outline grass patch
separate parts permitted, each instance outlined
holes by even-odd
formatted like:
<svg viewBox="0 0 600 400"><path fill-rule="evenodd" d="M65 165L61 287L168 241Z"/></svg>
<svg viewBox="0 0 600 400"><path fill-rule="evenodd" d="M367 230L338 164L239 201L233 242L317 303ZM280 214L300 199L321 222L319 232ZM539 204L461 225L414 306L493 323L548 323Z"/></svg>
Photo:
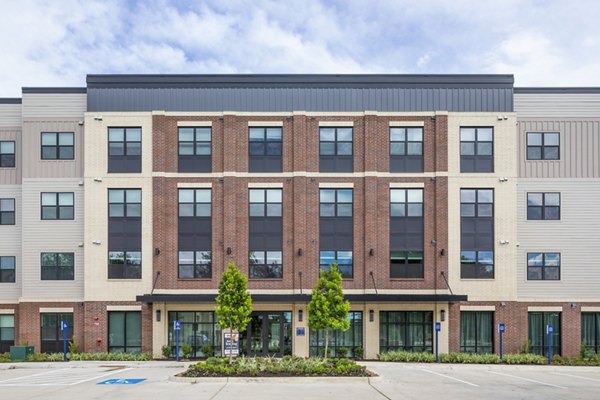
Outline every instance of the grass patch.
<svg viewBox="0 0 600 400"><path fill-rule="evenodd" d="M189 377L285 377L300 376L307 377L328 376L351 377L361 377L370 376L365 366L358 365L355 361L343 358L310 358L306 359L292 356L285 356L281 358L259 357L249 358L245 357L233 358L231 365L227 358L212 357L204 361L199 362L193 365L180 376Z"/></svg>
<svg viewBox="0 0 600 400"><path fill-rule="evenodd" d="M439 359L440 363L490 364L500 364L500 357L496 354L448 353L450 354L440 354ZM423 352L389 351L391 352L379 353L377 357L379 361L400 362L435 363L435 356L433 353ZM547 357L534 354L504 354L502 363L512 365L543 365L547 364ZM552 365L600 366L600 355L584 357L562 357L556 354L552 360Z"/></svg>

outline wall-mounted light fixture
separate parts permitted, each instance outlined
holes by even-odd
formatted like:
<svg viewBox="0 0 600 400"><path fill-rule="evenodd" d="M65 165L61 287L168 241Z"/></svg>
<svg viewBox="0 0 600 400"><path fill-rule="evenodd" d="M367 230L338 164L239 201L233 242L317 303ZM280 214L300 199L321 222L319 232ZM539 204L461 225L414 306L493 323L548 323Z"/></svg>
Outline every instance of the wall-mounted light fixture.
<svg viewBox="0 0 600 400"><path fill-rule="evenodd" d="M369 310L369 321L372 322L374 321L374 310Z"/></svg>
<svg viewBox="0 0 600 400"><path fill-rule="evenodd" d="M369 251L369 256L374 256L374 250L372 247Z"/></svg>
<svg viewBox="0 0 600 400"><path fill-rule="evenodd" d="M155 255L159 255L161 251L160 252L160 247L159 249L158 247L154 249L154 251Z"/></svg>
<svg viewBox="0 0 600 400"><path fill-rule="evenodd" d="M97 245L101 245L102 243L101 241L97 240L93 241L92 240L92 244Z"/></svg>
<svg viewBox="0 0 600 400"><path fill-rule="evenodd" d="M299 248L297 252L298 257L299 256L302 256L303 252L302 248Z"/></svg>
<svg viewBox="0 0 600 400"><path fill-rule="evenodd" d="M98 182L102 182L102 178L98 177L97 177L93 179L95 180L93 181Z"/></svg>
<svg viewBox="0 0 600 400"><path fill-rule="evenodd" d="M431 240L431 245L435 246L437 243L438 242L434 239Z"/></svg>
<svg viewBox="0 0 600 400"><path fill-rule="evenodd" d="M103 119L104 118L100 115L95 115L94 118L94 120L98 121L102 121Z"/></svg>
<svg viewBox="0 0 600 400"><path fill-rule="evenodd" d="M159 309L157 310L156 311L156 321L159 322L161 321L161 310Z"/></svg>
<svg viewBox="0 0 600 400"><path fill-rule="evenodd" d="M298 311L298 321L301 322L303 321L303 310L301 309L299 310Z"/></svg>
<svg viewBox="0 0 600 400"><path fill-rule="evenodd" d="M508 181L508 177L500 177L499 180L499 182L506 182Z"/></svg>
<svg viewBox="0 0 600 400"><path fill-rule="evenodd" d="M576 309L577 308L577 304L575 303L571 303L570 306L572 309Z"/></svg>
<svg viewBox="0 0 600 400"><path fill-rule="evenodd" d="M232 251L231 247L227 247L226 253L227 255L231 255L232 253Z"/></svg>
<svg viewBox="0 0 600 400"><path fill-rule="evenodd" d="M445 254L445 249L441 249L440 254L440 256L444 256Z"/></svg>
<svg viewBox="0 0 600 400"><path fill-rule="evenodd" d="M446 312L443 308L440 312L440 319L441 321L445 321L445 318Z"/></svg>

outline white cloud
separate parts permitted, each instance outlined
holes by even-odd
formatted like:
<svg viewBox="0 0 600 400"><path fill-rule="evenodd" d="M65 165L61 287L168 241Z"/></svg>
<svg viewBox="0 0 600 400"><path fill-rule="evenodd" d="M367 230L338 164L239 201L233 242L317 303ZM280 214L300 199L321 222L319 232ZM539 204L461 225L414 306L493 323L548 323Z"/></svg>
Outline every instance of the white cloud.
<svg viewBox="0 0 600 400"><path fill-rule="evenodd" d="M600 43L595 16L600 14L600 3L591 0L571 1L466 0L417 2L410 0L365 2L360 0L297 0L293 1L257 0L250 7L248 1L236 0L229 1L209 0L203 2L94 0L23 0L3 2L0 17L0 55L0 96L19 96L21 86L84 86L86 73L482 73L515 73L517 85L600 85Z"/></svg>

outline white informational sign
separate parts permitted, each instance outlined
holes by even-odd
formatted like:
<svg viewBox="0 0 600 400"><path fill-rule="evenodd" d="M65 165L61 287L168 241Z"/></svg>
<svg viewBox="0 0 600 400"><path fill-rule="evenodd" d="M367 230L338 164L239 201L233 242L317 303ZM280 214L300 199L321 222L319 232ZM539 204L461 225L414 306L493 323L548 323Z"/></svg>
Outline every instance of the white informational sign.
<svg viewBox="0 0 600 400"><path fill-rule="evenodd" d="M224 356L228 356L230 355L235 356L239 355L239 334L235 332L233 333L226 332L224 335Z"/></svg>

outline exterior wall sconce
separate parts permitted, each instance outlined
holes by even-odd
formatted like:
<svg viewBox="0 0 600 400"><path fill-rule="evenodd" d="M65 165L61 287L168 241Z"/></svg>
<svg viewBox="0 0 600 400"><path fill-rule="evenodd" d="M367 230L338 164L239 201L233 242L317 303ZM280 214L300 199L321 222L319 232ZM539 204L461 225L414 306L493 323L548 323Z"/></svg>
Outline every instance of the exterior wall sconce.
<svg viewBox="0 0 600 400"><path fill-rule="evenodd" d="M372 322L374 321L374 310L369 310L369 321Z"/></svg>
<svg viewBox="0 0 600 400"><path fill-rule="evenodd" d="M440 256L444 256L445 254L445 249L441 249L440 254Z"/></svg>
<svg viewBox="0 0 600 400"><path fill-rule="evenodd" d="M369 251L369 256L374 256L374 250L372 247Z"/></svg>
<svg viewBox="0 0 600 400"><path fill-rule="evenodd" d="M159 309L157 310L156 311L156 322L160 322L161 320L161 310Z"/></svg>
<svg viewBox="0 0 600 400"><path fill-rule="evenodd" d="M298 312L298 321L301 322L303 321L303 310L300 309Z"/></svg>
<svg viewBox="0 0 600 400"><path fill-rule="evenodd" d="M445 321L446 312L443 308L440 312L440 319L441 321Z"/></svg>
<svg viewBox="0 0 600 400"><path fill-rule="evenodd" d="M159 249L158 247L154 249L154 251L155 255L159 255L161 251L160 252L160 247Z"/></svg>
<svg viewBox="0 0 600 400"><path fill-rule="evenodd" d="M302 248L299 248L297 251L297 255L300 256L302 256L303 252Z"/></svg>
<svg viewBox="0 0 600 400"><path fill-rule="evenodd" d="M228 255L231 255L232 254L232 250L231 247L228 247L226 251L227 256Z"/></svg>

